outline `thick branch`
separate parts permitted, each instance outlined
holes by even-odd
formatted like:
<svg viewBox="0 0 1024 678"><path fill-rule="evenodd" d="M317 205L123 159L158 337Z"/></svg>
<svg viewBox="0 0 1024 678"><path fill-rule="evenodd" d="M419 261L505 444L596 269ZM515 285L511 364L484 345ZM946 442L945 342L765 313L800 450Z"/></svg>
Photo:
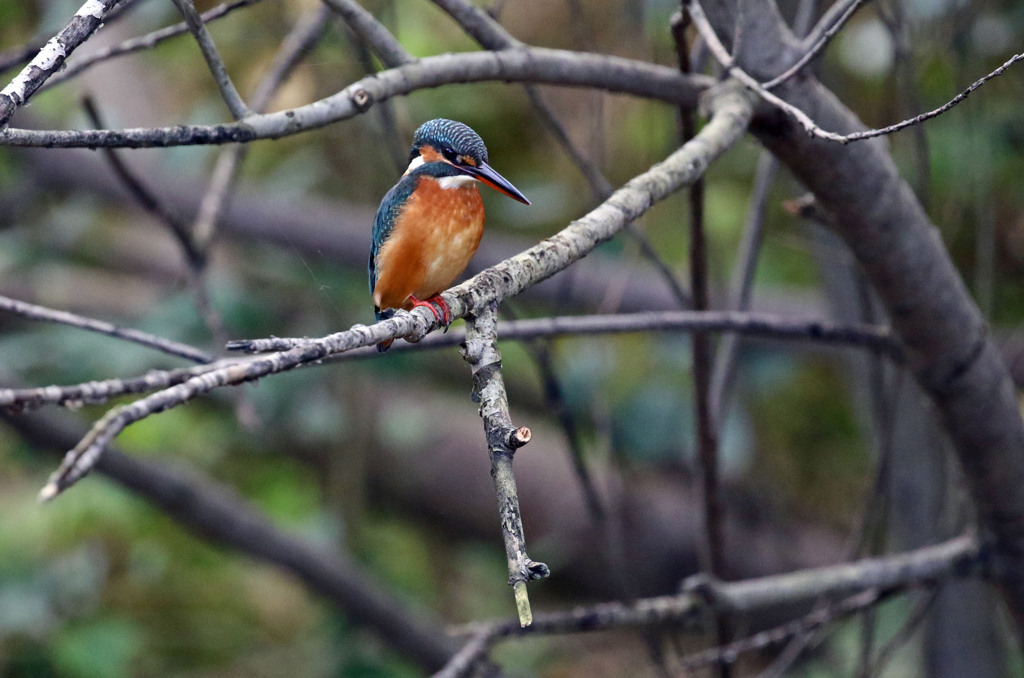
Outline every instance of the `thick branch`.
<svg viewBox="0 0 1024 678"><path fill-rule="evenodd" d="M363 78L340 92L313 103L296 108L263 115L254 115L235 123L116 130L42 131L11 128L0 130L0 145L62 147L158 147L225 143L280 138L353 117L366 111L376 103L421 89L450 84L491 81L530 82L578 87L592 87L665 101L694 108L698 97L713 81L700 75L687 77L669 68L617 57L538 48L525 49L449 54L426 58Z"/></svg>

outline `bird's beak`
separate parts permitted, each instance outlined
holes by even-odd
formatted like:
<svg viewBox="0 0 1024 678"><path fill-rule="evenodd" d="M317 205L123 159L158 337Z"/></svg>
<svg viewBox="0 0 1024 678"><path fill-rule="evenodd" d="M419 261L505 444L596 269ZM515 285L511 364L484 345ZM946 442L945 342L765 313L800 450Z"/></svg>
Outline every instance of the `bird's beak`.
<svg viewBox="0 0 1024 678"><path fill-rule="evenodd" d="M462 166L459 168L467 174L496 190L522 203L529 205L530 201L510 182L503 177L486 163L480 163L480 166Z"/></svg>

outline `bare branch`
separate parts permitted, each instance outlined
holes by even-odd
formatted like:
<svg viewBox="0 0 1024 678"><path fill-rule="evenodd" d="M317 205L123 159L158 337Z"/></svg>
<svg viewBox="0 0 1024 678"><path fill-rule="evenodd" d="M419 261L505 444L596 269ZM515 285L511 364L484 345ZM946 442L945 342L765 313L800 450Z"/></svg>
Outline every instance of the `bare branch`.
<svg viewBox="0 0 1024 678"><path fill-rule="evenodd" d="M487 631L481 631L471 637L449 661L443 669L434 674L431 678L462 678L466 676L470 676L489 647L491 639Z"/></svg>
<svg viewBox="0 0 1024 678"><path fill-rule="evenodd" d="M40 89L47 89L67 81L94 65L103 61L146 49L150 49L166 40L189 32L187 24L182 22L173 25L95 52L75 60L62 71L53 75ZM263 0L236 0L232 2L224 3L202 13L200 17L205 24L221 18L234 10L252 5Z"/></svg>
<svg viewBox="0 0 1024 678"><path fill-rule="evenodd" d="M738 249L729 292L729 303L732 309L742 312L747 311L751 304L755 272L763 238L763 228L768 196L779 163L766 150L760 155L755 172L754 185L743 229L743 235ZM726 334L719 343L711 378L710 396L712 415L720 430L727 414L728 403L739 344L736 334Z"/></svg>
<svg viewBox="0 0 1024 678"><path fill-rule="evenodd" d="M880 592L873 587L843 600L817 608L803 617L785 624L727 644L723 646L711 648L684 658L680 663L681 668L688 671L715 664L731 664L736 662L741 654L758 650L782 643L795 636L812 633L836 620L853 614L878 603L881 597Z"/></svg>
<svg viewBox="0 0 1024 678"><path fill-rule="evenodd" d="M214 360L213 356L194 347L130 328L122 328L107 322L89 318L65 311L56 310L6 297L0 295L0 310L11 312L32 320L56 323L103 334L139 344L172 355L201 363L208 363Z"/></svg>
<svg viewBox="0 0 1024 678"><path fill-rule="evenodd" d="M699 545L700 568L702 573L715 578L728 578L723 529L723 512L719 488L718 430L714 421L711 397L711 374L713 355L709 333L698 331L691 336L691 365L693 392L694 433L701 493L703 529ZM693 310L700 312L709 309L706 232L705 227L705 185L702 177L688 188L688 219L690 283ZM685 14L672 17L671 30L680 71L686 75L692 70L685 40ZM728 615L716 610L712 615L716 644L724 645L732 639L732 624ZM696 126L693 111L681 107L678 113L680 138L684 144L696 135ZM731 678L731 669L727 662L719 662L717 675L721 678Z"/></svg>
<svg viewBox="0 0 1024 678"><path fill-rule="evenodd" d="M837 140L845 143L889 134L920 123L943 114L962 102L972 93L990 80L1004 73L1010 66L1024 58L1024 53L1019 53L1014 55L997 68L976 81L965 90L942 106L885 128L864 131L843 136L826 133L816 133L816 136Z"/></svg>
<svg viewBox="0 0 1024 678"><path fill-rule="evenodd" d="M226 104L233 117L238 120L248 117L252 112L242 99L230 78L224 63L192 0L171 0L182 15L189 29L197 43Z"/></svg>
<svg viewBox="0 0 1024 678"><path fill-rule="evenodd" d="M662 100L679 105L695 106L699 95L714 82L703 76L683 76L673 69L617 57L538 48L449 54L421 59L413 63L369 76L326 98L297 108L268 114L250 116L243 121L213 125L186 125L174 127L71 131L0 128L0 145L62 147L162 147L184 145L219 144L285 137L353 117L366 111L376 103L421 89L456 83L495 81L548 83L557 85L593 87Z"/></svg>
<svg viewBox="0 0 1024 678"><path fill-rule="evenodd" d="M473 378L473 400L479 404L479 412L484 422L484 427L491 464L491 472L498 498L500 524L506 551L509 574L509 585L513 587L520 625L525 628L530 625L533 617L526 586L527 582L547 577L551 574L547 564L531 560L527 554L516 484L512 465L516 450L529 442L532 436L529 428L513 426L503 379L500 353L497 346L497 300L467 318L467 331L463 357L471 366Z"/></svg>
<svg viewBox="0 0 1024 678"><path fill-rule="evenodd" d="M0 92L0 126L6 124L17 109L25 103L32 95L51 75L59 70L67 57L94 32L118 0L87 0L61 32L46 43L28 65L5 87Z"/></svg>
<svg viewBox="0 0 1024 678"><path fill-rule="evenodd" d="M475 40L487 49L496 50L523 46L523 44L511 35L497 20L466 0L432 0L435 4L447 13Z"/></svg>
<svg viewBox="0 0 1024 678"><path fill-rule="evenodd" d="M453 630L455 634L488 632L492 638L602 631L619 628L638 628L660 626L696 627L700 622L702 611L708 604L735 613L749 613L811 603L821 599L842 599L868 591L888 592L908 587L939 582L949 578L976 575L982 563L982 555L975 537L967 535L931 546L899 554L735 582L699 580L690 586L693 590L676 595L642 599L628 603L618 601L578 607L567 611L536 615L532 626L522 629L516 620L469 624Z"/></svg>

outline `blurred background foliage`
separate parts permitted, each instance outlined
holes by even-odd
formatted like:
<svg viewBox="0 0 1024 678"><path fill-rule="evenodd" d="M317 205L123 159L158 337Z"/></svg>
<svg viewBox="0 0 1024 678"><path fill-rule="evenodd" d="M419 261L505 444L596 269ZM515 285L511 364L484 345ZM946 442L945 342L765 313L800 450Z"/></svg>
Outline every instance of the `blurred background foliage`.
<svg viewBox="0 0 1024 678"><path fill-rule="evenodd" d="M0 440L0 676L415 676L417 670L283 573L204 543L121 488L95 476L47 507L34 500L57 458L4 428ZM381 454L430 455L437 434L457 436L466 455L485 455L466 367L452 349L305 369L204 399L133 425L116 442L130 454L197 469L258 505L280 528L319 544L347 547L367 570L412 607L432 608L453 624L511 612L494 509L471 517L456 495L443 507L418 504L403 466L373 470ZM488 242L517 250L558 230L596 204L588 185L543 127L520 87L495 83L426 90L390 102L396 129L384 128L376 111L320 130L252 146L239 180L238 204L251 197L301 213L311 204L328 206L344 228L365 235L360 250L342 259L288 242L289 222L278 223L278 243L232 233L215 241L205 284L228 337L317 336L372 320L363 265L374 207L402 170L411 133L422 120L447 116L471 124L487 142L493 164L535 202L531 208L487 194ZM134 204L77 182L105 166L99 154L0 150L0 293L110 321L218 351L217 337L197 311L183 256L166 228ZM798 345L744 342L735 397L722 431L722 453L727 482L790 525L811 525L822 534L821 559L839 558L834 546L856 530L874 474L875 454L861 404L849 386L850 354ZM889 139L893 153L930 213L993 328L1010 342L1024 317L1024 123L1019 113L1024 81L1012 70L945 116ZM614 473L641 504L644 479L669 479L692 494L693 434L689 344L685 336L656 334L556 340L551 346L554 369L588 464ZM820 77L871 126L881 126L939 105L1007 58L1024 26L1021 3L913 0L862 9L823 59ZM183 36L141 53L102 63L71 82L38 94L13 122L22 127L88 127L79 98L91 94L110 128L220 122L227 114L192 39ZM521 0L502 4L501 20L516 37L530 44L607 53L675 65L668 21L679 4L666 0ZM573 140L616 186L663 158L678 142L677 111L662 104L582 90L541 88ZM2 374L6 385L68 384L180 365L176 360L96 335L0 315ZM782 173L770 193L755 298L759 307L821 317L832 313L821 280L830 268L850 266L847 256L782 207L802 189ZM707 181L707 213L714 306L725 302L759 149L748 139L712 168ZM291 26L314 0L265 0L211 24L213 35L243 96L250 95ZM530 641L497 649L506 666L555 676L624 675L646 652L633 637L614 640ZM588 304L558 304L529 293L507 304L520 317L651 308L647 295L624 296L631 277L641 275L654 299L665 292L632 240L622 237L599 248L605 289L591 289ZM334 93L379 66L338 20L276 96L271 110L297 106ZM566 442L545 399L533 345L502 345L515 419L543 435L519 456L523 473L543 453L566 455ZM450 19L429 2L364 2L415 56L477 49ZM147 182L186 186L194 205L220 148L182 147L121 153ZM55 33L78 8L79 0L0 3L0 52ZM685 195L654 207L639 225L671 268L684 280L688 250ZM539 609L611 595L558 573L563 543L539 526L532 555L555 565L555 577L533 589ZM171 3L149 0L102 29L80 55L177 21ZM858 653L852 630L843 630L793 674L822 677L848 671ZM896 629L908 612L896 602L880 609L882 624ZM897 659L885 675L920 675L911 659ZM89 406L76 413L80 422L96 419L106 408ZM464 481L487 495L486 470ZM523 501L528 537L538 505ZM663 593L673 589L641 581L641 589ZM580 284L564 273L555 285Z"/></svg>

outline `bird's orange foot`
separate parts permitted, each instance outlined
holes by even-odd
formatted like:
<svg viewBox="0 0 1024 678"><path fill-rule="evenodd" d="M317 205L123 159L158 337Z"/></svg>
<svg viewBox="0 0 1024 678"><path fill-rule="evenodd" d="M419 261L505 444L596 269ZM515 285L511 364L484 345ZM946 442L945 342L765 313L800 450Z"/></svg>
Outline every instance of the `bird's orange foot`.
<svg viewBox="0 0 1024 678"><path fill-rule="evenodd" d="M412 303L414 308L418 306L423 306L428 308L439 322L442 323L446 332L452 321L451 309L445 300L439 295L435 295L426 300L421 300L411 294L409 298Z"/></svg>

